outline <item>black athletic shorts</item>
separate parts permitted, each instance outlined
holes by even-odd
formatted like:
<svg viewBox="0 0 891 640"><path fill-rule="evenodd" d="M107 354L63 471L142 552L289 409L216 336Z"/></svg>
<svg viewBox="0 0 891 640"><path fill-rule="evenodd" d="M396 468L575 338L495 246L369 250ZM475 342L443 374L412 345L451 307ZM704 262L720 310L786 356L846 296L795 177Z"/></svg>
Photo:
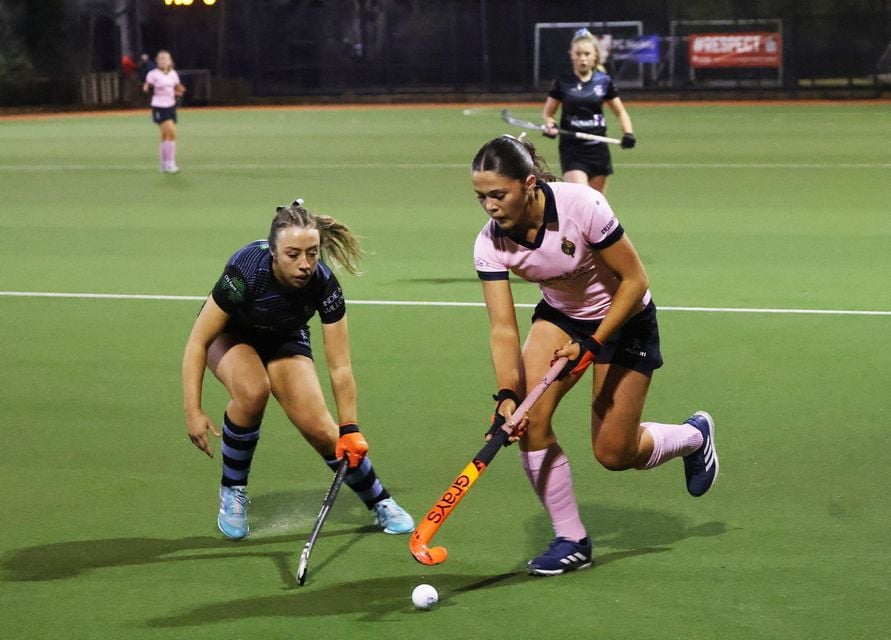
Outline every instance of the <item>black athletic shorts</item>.
<svg viewBox="0 0 891 640"><path fill-rule="evenodd" d="M613 174L610 151L606 143L580 145L577 141L566 140L559 147L559 151L561 166L563 173L573 170L577 170L585 172L589 179L595 176L607 176Z"/></svg>
<svg viewBox="0 0 891 640"><path fill-rule="evenodd" d="M246 344L252 347L258 353L264 365L273 360L300 355L313 359L310 341L310 331L308 326L304 326L284 336L266 337L245 334L229 324L223 332L233 338L234 342Z"/></svg>
<svg viewBox="0 0 891 640"><path fill-rule="evenodd" d="M159 125L166 120L172 120L175 124L177 121L176 107L163 108L161 107L152 107L152 118L154 123Z"/></svg>
<svg viewBox="0 0 891 640"><path fill-rule="evenodd" d="M604 344L597 359L597 363L612 363L648 375L663 365L655 304L651 301L643 310L631 318L616 332ZM571 318L541 300L537 305L532 316L533 323L536 319L548 321L564 330L573 340L580 340L592 336L601 321L585 321Z"/></svg>

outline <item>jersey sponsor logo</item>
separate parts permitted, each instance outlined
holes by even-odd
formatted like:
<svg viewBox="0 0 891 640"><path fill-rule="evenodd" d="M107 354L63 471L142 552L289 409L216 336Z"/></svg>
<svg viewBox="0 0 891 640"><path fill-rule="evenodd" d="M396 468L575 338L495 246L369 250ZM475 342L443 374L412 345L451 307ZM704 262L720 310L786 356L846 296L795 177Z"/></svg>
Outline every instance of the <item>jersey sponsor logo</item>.
<svg viewBox="0 0 891 640"><path fill-rule="evenodd" d="M322 301L322 309L325 313L329 313L344 305L344 300L342 290L338 289Z"/></svg>
<svg viewBox="0 0 891 640"><path fill-rule="evenodd" d="M477 257L474 262L477 268L499 268L498 265L495 265L487 261L482 258Z"/></svg>
<svg viewBox="0 0 891 640"><path fill-rule="evenodd" d="M570 280L575 279L592 270L589 265L582 265L573 270L554 277L535 281L538 284L547 286L548 285L563 280Z"/></svg>
<svg viewBox="0 0 891 640"><path fill-rule="evenodd" d="M576 249L576 245L571 241L564 237L563 236L561 244L561 250L564 254L574 257Z"/></svg>
<svg viewBox="0 0 891 640"><path fill-rule="evenodd" d="M574 118L569 121L572 127L580 129L586 129L597 128L606 126L605 116L601 114L595 114L589 119L582 119Z"/></svg>
<svg viewBox="0 0 891 640"><path fill-rule="evenodd" d="M221 279L221 284L226 294L228 300L233 303L244 303L246 286L244 280L239 276L233 276L230 274L224 274Z"/></svg>
<svg viewBox="0 0 891 640"><path fill-rule="evenodd" d="M605 236L615 225L617 222L617 220L614 216L605 226L601 228L600 233Z"/></svg>

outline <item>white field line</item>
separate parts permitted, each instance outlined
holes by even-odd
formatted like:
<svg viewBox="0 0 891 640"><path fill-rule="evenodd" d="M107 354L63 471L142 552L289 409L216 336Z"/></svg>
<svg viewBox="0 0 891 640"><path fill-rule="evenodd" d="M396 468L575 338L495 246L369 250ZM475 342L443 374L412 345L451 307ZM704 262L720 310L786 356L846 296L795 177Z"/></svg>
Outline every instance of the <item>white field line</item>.
<svg viewBox="0 0 891 640"><path fill-rule="evenodd" d="M763 308L717 307L685 306L657 306L659 311L718 313L788 314L811 315L848 315L871 316L891 316L891 311L871 310ZM158 294L127 294L20 291L0 291L0 297L49 298L102 299L182 301L203 301L206 296L164 295ZM483 302L437 301L364 300L348 300L348 304L355 305L386 306L453 307L485 307ZM534 308L535 304L518 303L514 306L520 308Z"/></svg>
<svg viewBox="0 0 891 640"><path fill-rule="evenodd" d="M186 171L194 173L225 171L314 170L359 169L398 169L402 170L417 169L439 170L444 169L469 169L469 163L208 163L187 166ZM771 170L778 169L801 170L824 169L849 169L886 170L891 169L891 163L687 163L654 163L615 163L623 169L760 169ZM156 165L147 163L113 164L58 163L32 164L0 164L0 171L5 172L97 171L157 171Z"/></svg>

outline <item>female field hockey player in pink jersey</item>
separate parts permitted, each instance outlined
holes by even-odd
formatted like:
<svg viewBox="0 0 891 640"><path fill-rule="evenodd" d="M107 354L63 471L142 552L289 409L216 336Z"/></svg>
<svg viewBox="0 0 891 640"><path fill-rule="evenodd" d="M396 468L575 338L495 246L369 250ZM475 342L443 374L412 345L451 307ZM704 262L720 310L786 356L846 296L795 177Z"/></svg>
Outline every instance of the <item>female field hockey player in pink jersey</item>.
<svg viewBox="0 0 891 640"><path fill-rule="evenodd" d="M262 419L270 393L275 397L292 423L333 471L341 458L348 453L350 469L343 480L367 506L381 530L390 534L410 533L414 528L413 519L390 497L366 455L368 445L358 428L356 385L351 364L345 299L337 277L321 257L330 258L354 274L361 251L357 240L347 227L330 217L311 213L297 200L290 207L278 207L267 239L251 242L232 255L195 321L183 355L183 389L187 432L192 443L207 455L213 457L209 433L222 438L222 471L218 528L228 538L238 540L249 535L247 484ZM328 410L313 361L308 320L319 313L325 355L340 427ZM230 397L220 432L202 408L202 383L207 368L223 383Z"/></svg>
<svg viewBox="0 0 891 640"><path fill-rule="evenodd" d="M177 120L176 107L177 98L183 96L186 90L173 66L173 61L169 52L161 49L156 56L156 68L147 73L143 87L143 92L147 93L152 90L151 108L153 121L160 127L161 139L159 154L160 158L160 170L164 173L177 173L179 170L176 163L176 124Z"/></svg>
<svg viewBox="0 0 891 640"><path fill-rule="evenodd" d="M532 486L550 516L556 537L542 554L528 561L529 574L550 576L592 565L592 542L579 516L568 460L558 442L551 420L561 399L580 380L586 368L593 363L591 438L595 457L607 470L650 469L678 456L683 458L688 493L698 497L708 491L718 475L718 460L714 445L714 421L701 410L680 425L640 421L652 373L662 365L656 310L650 294L646 272L630 240L602 194L586 185L553 181L530 143L505 135L484 144L472 162L472 184L481 205L490 219L475 240L474 257L490 321L490 345L498 390L491 433L502 426L525 394L543 377L555 357L567 356L570 360L560 377L533 407L518 429L521 462ZM534 310L531 328L522 347L508 273L538 284L542 298Z"/></svg>

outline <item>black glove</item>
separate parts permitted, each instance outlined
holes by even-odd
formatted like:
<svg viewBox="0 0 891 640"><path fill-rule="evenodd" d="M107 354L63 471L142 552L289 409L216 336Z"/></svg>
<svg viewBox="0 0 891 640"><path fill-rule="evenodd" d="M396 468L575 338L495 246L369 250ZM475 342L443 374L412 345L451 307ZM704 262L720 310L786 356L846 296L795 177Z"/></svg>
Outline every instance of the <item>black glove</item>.
<svg viewBox="0 0 891 640"><path fill-rule="evenodd" d="M621 140L621 148L625 149L629 149L634 147L636 143L636 139L633 133L625 133Z"/></svg>
<svg viewBox="0 0 891 640"><path fill-rule="evenodd" d="M515 406L519 406L520 402L518 397L515 391L511 389L500 389L498 394L491 396L496 402L495 410L491 420L491 425L486 434L488 436L493 436L499 432L506 423L506 418L499 413L500 407L505 400L510 399L514 401ZM505 441L504 447L511 445L511 441Z"/></svg>
<svg viewBox="0 0 891 640"><path fill-rule="evenodd" d="M577 357L566 364L561 372L556 378L561 381L570 375L581 375L592 363L597 361L602 345L592 336L576 342L581 346Z"/></svg>

